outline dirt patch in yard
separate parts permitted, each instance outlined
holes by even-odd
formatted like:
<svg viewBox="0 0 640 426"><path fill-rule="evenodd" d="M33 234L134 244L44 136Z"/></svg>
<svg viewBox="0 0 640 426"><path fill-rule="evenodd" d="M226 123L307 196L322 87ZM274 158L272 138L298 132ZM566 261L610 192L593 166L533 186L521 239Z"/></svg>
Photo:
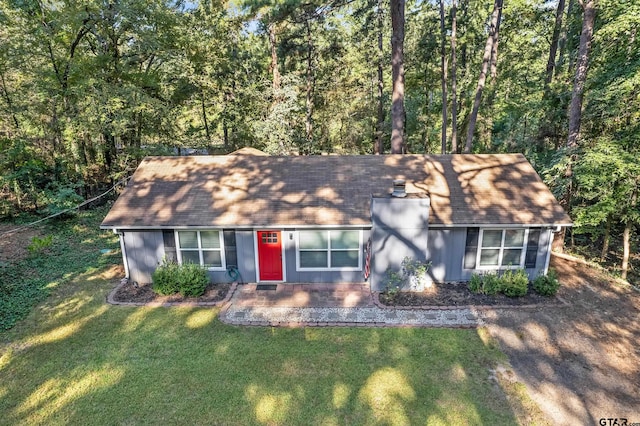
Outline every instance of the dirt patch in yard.
<svg viewBox="0 0 640 426"><path fill-rule="evenodd" d="M30 253L27 247L31 244L33 237L40 237L41 233L37 229L29 228L6 235L1 235L4 233L10 231L19 227L19 225L7 224L0 224L0 247L0 265L9 264L14 263L27 257Z"/></svg>
<svg viewBox="0 0 640 426"><path fill-rule="evenodd" d="M629 423L640 422L640 293L629 286L622 285L614 279L588 266L554 257L551 264L558 272L561 283L562 298L568 302L568 307L545 306L533 309L497 309L488 313L487 322L490 333L499 343L509 358L511 366L518 380L526 386L529 394L553 424L598 424L601 418L627 418Z"/></svg>
<svg viewBox="0 0 640 426"><path fill-rule="evenodd" d="M164 296L156 294L152 289L150 284L140 284L136 286L131 281L119 287L112 297L114 301L122 303L155 303L159 304L170 303L209 303L221 301L225 298L231 286L229 283L210 284L208 285L203 295L199 297L184 297L179 294Z"/></svg>

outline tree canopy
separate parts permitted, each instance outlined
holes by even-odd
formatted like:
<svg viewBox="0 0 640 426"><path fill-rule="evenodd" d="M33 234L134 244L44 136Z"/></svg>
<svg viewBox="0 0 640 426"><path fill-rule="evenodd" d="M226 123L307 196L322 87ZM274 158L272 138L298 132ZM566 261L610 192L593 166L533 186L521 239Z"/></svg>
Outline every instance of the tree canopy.
<svg viewBox="0 0 640 426"><path fill-rule="evenodd" d="M123 0L0 0L0 216L10 216L23 211L51 213L85 199L130 173L145 154L224 153L249 145L273 154L380 153L400 150L413 153L522 152L535 165L575 220L574 243L609 245L610 235L626 235L627 244L633 244L639 219L637 199L640 126L640 3L611 0L435 0L227 1ZM403 80L402 109L396 101L393 82Z"/></svg>

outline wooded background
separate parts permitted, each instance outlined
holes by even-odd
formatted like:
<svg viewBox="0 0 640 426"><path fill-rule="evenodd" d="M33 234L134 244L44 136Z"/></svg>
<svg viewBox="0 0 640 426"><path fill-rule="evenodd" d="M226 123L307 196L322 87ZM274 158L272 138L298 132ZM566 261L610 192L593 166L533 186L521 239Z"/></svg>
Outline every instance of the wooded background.
<svg viewBox="0 0 640 426"><path fill-rule="evenodd" d="M49 214L77 204L131 173L144 155L196 152L224 153L249 145L273 154L352 154L395 153L522 152L528 157L576 223L566 242L616 263L626 278L631 253L637 251L638 191L640 180L640 2L633 0L426 0L416 1L390 0L248 0L244 2L135 0L0 0L0 215L6 218L25 212Z"/></svg>

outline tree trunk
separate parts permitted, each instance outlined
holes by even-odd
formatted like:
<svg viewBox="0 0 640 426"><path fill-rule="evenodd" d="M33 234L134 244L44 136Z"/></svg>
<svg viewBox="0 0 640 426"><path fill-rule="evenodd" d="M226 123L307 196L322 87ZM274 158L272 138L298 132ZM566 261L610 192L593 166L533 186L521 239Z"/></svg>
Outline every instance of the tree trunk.
<svg viewBox="0 0 640 426"><path fill-rule="evenodd" d="M483 90L485 85L488 68L491 61L494 40L497 38L498 19L501 14L503 0L495 0L494 7L491 17L490 29L485 47L482 64L472 111L470 116L464 153L470 153L471 151L473 138Z"/></svg>
<svg viewBox="0 0 640 426"><path fill-rule="evenodd" d="M595 0L580 0L583 8L583 17L582 30L580 38L579 52L576 64L576 70L573 90L569 114L569 132L566 146L571 149L577 147L581 121L581 117L583 96L587 73L589 55L594 28L594 24L596 11L595 6Z"/></svg>
<svg viewBox="0 0 640 426"><path fill-rule="evenodd" d="M621 269L622 269L621 274L621 278L626 280L628 274L628 270L630 253L630 239L632 224L631 220L626 220L625 227L623 233L623 255Z"/></svg>
<svg viewBox="0 0 640 426"><path fill-rule="evenodd" d="M447 124L447 88L446 84L447 76L446 52L445 45L446 34L445 30L444 7L444 0L440 0L440 18L441 40L441 64L442 72L441 76L442 98L442 124L441 147L441 154L446 154L447 150L447 138L446 134Z"/></svg>
<svg viewBox="0 0 640 426"><path fill-rule="evenodd" d="M575 1L576 0L569 0L567 8L567 18L564 23L560 36L558 43L559 50L560 50L558 59L557 64L555 68L554 76L557 77L562 70L562 65L564 65L566 53L566 49L568 34L569 22L569 18L571 15Z"/></svg>
<svg viewBox="0 0 640 426"><path fill-rule="evenodd" d="M0 81L2 85L3 96L6 102L16 131L20 131L20 126L16 115L13 103L8 90L3 72L0 72Z"/></svg>
<svg viewBox="0 0 640 426"><path fill-rule="evenodd" d="M499 33L501 21L502 13L502 3L498 10L498 14L496 22L495 30L493 34L493 39L492 44L490 68L491 72L491 78L494 83L497 77L497 65L498 51Z"/></svg>
<svg viewBox="0 0 640 426"><path fill-rule="evenodd" d="M274 98L279 91L281 86L281 78L278 67L277 47L276 40L276 23L272 23L268 25L269 41L271 56L270 71L272 74L272 86Z"/></svg>
<svg viewBox="0 0 640 426"><path fill-rule="evenodd" d="M607 218L605 226L605 233L603 239L603 243L601 253L601 261L605 261L608 253L609 251L610 237L611 225L611 219L612 218L608 217Z"/></svg>
<svg viewBox="0 0 640 426"><path fill-rule="evenodd" d="M456 0L452 0L451 13L452 20L451 41L451 87L452 97L451 110L452 132L451 139L452 143L451 152L455 154L458 152L457 139L457 111L456 74L457 70L456 55L456 33L457 29L456 6Z"/></svg>
<svg viewBox="0 0 640 426"><path fill-rule="evenodd" d="M313 52L314 48L311 30L310 19L305 21L307 33L307 58L306 81L306 110L305 125L307 145L307 150L310 151L313 143L313 115L314 109L313 94L315 86L315 74L313 68Z"/></svg>
<svg viewBox="0 0 640 426"><path fill-rule="evenodd" d="M625 280L627 277L629 267L630 247L630 242L632 230L634 224L631 218L627 218L625 225L625 228L623 232L623 251L622 268L622 272L621 277ZM637 208L638 182L636 179L636 186L631 196L630 205L630 209L634 212Z"/></svg>
<svg viewBox="0 0 640 426"><path fill-rule="evenodd" d="M562 20L565 4L565 0L558 0L554 26L551 43L550 44L549 55L546 68L545 87L545 91L546 91L553 78L556 61L556 56L558 48L560 33L562 26Z"/></svg>
<svg viewBox="0 0 640 426"><path fill-rule="evenodd" d="M374 146L374 154L383 154L383 131L385 115L384 114L383 91L384 87L383 72L384 61L383 52L383 10L382 8L383 4L382 0L378 0L377 7L378 54L377 85L377 117L376 132Z"/></svg>
<svg viewBox="0 0 640 426"><path fill-rule="evenodd" d="M404 26L405 20L404 16L405 0L391 0L391 18L392 26L391 49L392 77L392 92L391 123L392 127L391 134L391 152L396 154L404 152L404 120L405 116L404 107L404 80L403 57L404 31Z"/></svg>
<svg viewBox="0 0 640 426"><path fill-rule="evenodd" d="M208 122L207 114L206 110L204 93L205 92L201 91L201 107L203 122L205 128L205 132L207 140L208 141L210 141L210 132ZM226 109L226 104L225 107Z"/></svg>
<svg viewBox="0 0 640 426"><path fill-rule="evenodd" d="M229 130L227 122L227 119L223 116L222 120L223 136L223 145L225 149L226 152L230 151Z"/></svg>

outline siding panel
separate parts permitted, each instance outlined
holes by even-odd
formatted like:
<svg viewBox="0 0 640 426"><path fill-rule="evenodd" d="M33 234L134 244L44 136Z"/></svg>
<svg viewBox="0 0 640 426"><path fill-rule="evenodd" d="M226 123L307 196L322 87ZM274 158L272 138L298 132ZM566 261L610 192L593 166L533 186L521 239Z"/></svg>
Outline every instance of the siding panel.
<svg viewBox="0 0 640 426"><path fill-rule="evenodd" d="M128 260L130 279L142 283L151 283L151 276L165 255L162 231L124 231L124 238L125 248Z"/></svg>

